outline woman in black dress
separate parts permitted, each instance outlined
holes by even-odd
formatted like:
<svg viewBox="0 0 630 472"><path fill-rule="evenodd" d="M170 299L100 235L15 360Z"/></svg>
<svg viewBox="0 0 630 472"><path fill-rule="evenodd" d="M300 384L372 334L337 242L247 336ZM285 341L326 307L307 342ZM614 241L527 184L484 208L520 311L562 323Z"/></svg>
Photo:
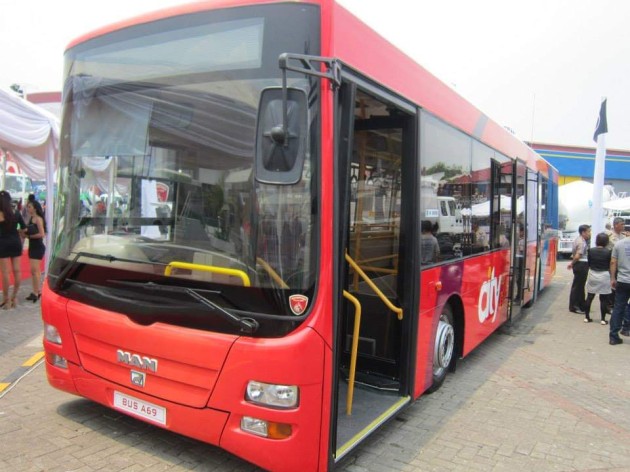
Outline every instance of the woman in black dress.
<svg viewBox="0 0 630 472"><path fill-rule="evenodd" d="M29 244L28 251L33 291L26 299L35 303L41 298L41 274L40 265L45 253L45 249L44 240L46 232L46 225L43 210L39 202L29 198L27 209L29 220L25 231L25 235L29 240Z"/></svg>
<svg viewBox="0 0 630 472"><path fill-rule="evenodd" d="M21 279L20 258L22 254L22 240L18 231L18 225L24 228L24 222L19 212L14 210L10 194L4 190L0 192L0 268L2 279L2 286L3 298L0 308L7 309L12 308L16 306L16 297L20 287ZM9 296L10 282L10 273L12 270L14 281L12 296Z"/></svg>

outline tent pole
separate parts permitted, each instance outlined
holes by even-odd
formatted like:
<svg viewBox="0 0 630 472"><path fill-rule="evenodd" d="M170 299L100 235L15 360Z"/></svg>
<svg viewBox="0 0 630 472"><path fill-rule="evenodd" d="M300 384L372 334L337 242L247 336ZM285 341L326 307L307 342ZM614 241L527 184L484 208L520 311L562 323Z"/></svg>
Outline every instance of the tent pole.
<svg viewBox="0 0 630 472"><path fill-rule="evenodd" d="M3 191L5 189L6 177L6 151L2 148L0 146L1 163L2 169L2 173L0 181L0 186Z"/></svg>

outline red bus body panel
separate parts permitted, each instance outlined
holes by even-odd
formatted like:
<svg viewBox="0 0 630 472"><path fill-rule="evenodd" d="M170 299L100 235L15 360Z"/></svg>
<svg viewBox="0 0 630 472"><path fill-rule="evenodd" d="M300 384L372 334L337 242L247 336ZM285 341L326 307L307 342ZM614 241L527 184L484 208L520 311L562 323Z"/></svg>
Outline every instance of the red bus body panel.
<svg viewBox="0 0 630 472"><path fill-rule="evenodd" d="M45 340L44 345L48 356L47 373L51 386L89 398L116 410L113 397L116 391L166 409L166 423L158 426L219 446L263 467L278 471L318 470L322 416L329 406L323 407L323 374L326 360L330 360L329 349L313 329L306 326L283 338L271 339L253 339L170 326L158 323L148 326L137 325L123 315L113 313L59 297L46 286L42 310L44 322L54 325L58 330L63 342L61 346ZM245 400L246 387L249 380L300 386L298 408L283 410L256 405ZM293 434L285 440L271 440L242 431L240 426L243 415L291 425ZM131 381L130 370L140 368L117 361L117 349L158 360L157 372L146 371L145 387L137 387ZM51 364L49 356L53 353L68 359L68 369L61 369ZM277 457L283 457L282 463L278 464Z"/></svg>
<svg viewBox="0 0 630 472"><path fill-rule="evenodd" d="M328 409L322 407L322 374L324 370L325 346L320 336L308 327L281 339L262 339L240 338L234 347L223 370L209 405L215 408L230 412L228 422L220 443L221 447L266 468L285 471L306 470L317 470L322 413ZM247 403L243 397L248 380L257 380L279 384L299 385L299 405L296 409L284 410L261 407ZM292 425L292 436L285 440L272 440L252 435L241 430L240 422L243 415Z"/></svg>
<svg viewBox="0 0 630 472"><path fill-rule="evenodd" d="M463 355L467 354L477 346L508 319L510 250L502 250L450 264L424 270L421 275L420 288L420 309L417 335L418 339L415 377L414 398L418 397L432 385L433 345L440 313L446 303L455 299L461 300L463 307L464 321L464 336Z"/></svg>
<svg viewBox="0 0 630 472"><path fill-rule="evenodd" d="M135 366L122 363L117 359L117 350L142 357L148 357L157 361L158 372L148 375L146 385L135 389L143 393L196 408L200 408L206 405L229 350L236 339L235 336L199 331L158 323L148 326L138 325L126 317L76 302L70 301L67 306L68 319L71 326L81 365L86 371L115 383L133 388L130 382L130 369Z"/></svg>

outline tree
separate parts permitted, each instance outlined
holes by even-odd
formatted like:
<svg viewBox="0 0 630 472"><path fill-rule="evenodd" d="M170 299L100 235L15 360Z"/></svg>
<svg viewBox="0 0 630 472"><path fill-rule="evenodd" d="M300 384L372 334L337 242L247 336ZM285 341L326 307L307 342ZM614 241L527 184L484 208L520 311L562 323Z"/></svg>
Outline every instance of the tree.
<svg viewBox="0 0 630 472"><path fill-rule="evenodd" d="M462 174L463 170L462 166L457 166L455 165L451 166L447 166L444 162L439 162L432 166L427 169L424 169L423 175L431 175L437 173L443 172L445 177L442 177L446 180L452 177Z"/></svg>
<svg viewBox="0 0 630 472"><path fill-rule="evenodd" d="M14 83L14 84L11 85L10 88L11 89L17 93L22 97L24 96L24 92L22 88L19 84Z"/></svg>

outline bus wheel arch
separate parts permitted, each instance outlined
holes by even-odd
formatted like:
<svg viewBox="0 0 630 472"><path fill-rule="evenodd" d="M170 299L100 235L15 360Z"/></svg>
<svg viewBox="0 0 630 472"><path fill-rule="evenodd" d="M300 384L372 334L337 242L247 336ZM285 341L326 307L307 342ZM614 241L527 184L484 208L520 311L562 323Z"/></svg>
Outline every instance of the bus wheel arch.
<svg viewBox="0 0 630 472"><path fill-rule="evenodd" d="M438 323L436 329L433 347L433 361L432 365L433 375L433 381L426 393L431 393L437 391L442 385L446 377L448 372L454 372L456 368L457 360L461 355L462 351L464 327L463 305L461 301L458 297L451 297L443 306L440 311Z"/></svg>

